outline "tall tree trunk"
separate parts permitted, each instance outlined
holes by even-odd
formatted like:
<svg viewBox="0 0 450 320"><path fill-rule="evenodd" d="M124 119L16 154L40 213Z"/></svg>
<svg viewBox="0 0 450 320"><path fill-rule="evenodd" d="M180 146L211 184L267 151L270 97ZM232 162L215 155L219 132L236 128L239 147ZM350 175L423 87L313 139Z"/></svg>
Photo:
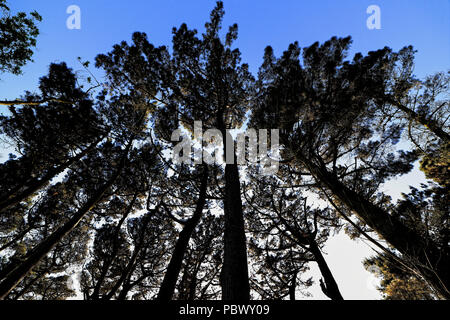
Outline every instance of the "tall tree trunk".
<svg viewBox="0 0 450 320"><path fill-rule="evenodd" d="M418 113L399 102L389 99L389 102L403 112L407 114L410 119L424 126L438 137L444 141L450 142L450 135L444 131L442 127L432 119L428 119L422 115L418 114Z"/></svg>
<svg viewBox="0 0 450 320"><path fill-rule="evenodd" d="M289 299L292 301L296 300L296 293L295 295L297 284L297 276L298 272L294 272L294 273L292 276L291 282L289 286Z"/></svg>
<svg viewBox="0 0 450 320"><path fill-rule="evenodd" d="M344 300L340 292L337 284L325 260L319 247L314 239L310 238L309 241L309 249L313 255L315 260L319 267L321 273L324 279L324 283L321 278L320 285L323 293L333 300Z"/></svg>
<svg viewBox="0 0 450 320"><path fill-rule="evenodd" d="M34 284L48 272L48 270L42 274L40 274L36 275L33 279L26 284L26 286L21 289L20 292L19 292L12 297L11 298L11 294L15 291L10 292L4 299L7 300L19 300Z"/></svg>
<svg viewBox="0 0 450 320"><path fill-rule="evenodd" d="M233 163L226 163L225 168L225 184L224 207L224 246L223 265L220 279L222 290L222 300L237 300L246 301L250 299L250 290L248 270L246 240L240 186L240 180L235 151L233 146L227 145L228 135L224 121L223 112L220 112L217 118L218 129L221 131L223 139L223 155L227 156L227 148L233 147L231 152L233 159ZM226 162L232 159L225 159Z"/></svg>
<svg viewBox="0 0 450 320"><path fill-rule="evenodd" d="M102 187L96 191L84 205L76 212L74 216L38 245L26 256L25 260L13 269L0 284L0 299L4 299L12 289L14 289L21 281L39 262L43 258L53 249L60 240L74 229L84 217L103 197L106 191L112 186L119 176L124 167L126 158L131 147L132 143L130 142L125 150L118 167L116 171Z"/></svg>
<svg viewBox="0 0 450 320"><path fill-rule="evenodd" d="M180 300L187 300L188 294L188 285L189 273L188 266L190 261L185 261L183 268L183 273L180 282L178 286L178 294L177 299Z"/></svg>
<svg viewBox="0 0 450 320"><path fill-rule="evenodd" d="M197 202L195 211L193 215L185 224L179 235L176 245L160 288L158 295L157 300L162 301L167 301L171 300L174 292L181 268L183 259L192 234L201 218L206 201L206 195L208 180L208 175L207 166L204 164L199 196Z"/></svg>
<svg viewBox="0 0 450 320"><path fill-rule="evenodd" d="M225 228L224 233L224 257L221 277L222 295L222 300L249 300L250 296L246 244L246 239L244 225L243 213L240 189L240 185L238 168L236 164L226 164L225 171L225 188L224 211Z"/></svg>
<svg viewBox="0 0 450 320"><path fill-rule="evenodd" d="M450 299L450 254L447 249L440 250L434 243L427 241L413 230L404 225L403 223L383 209L375 205L365 198L339 181L336 176L329 172L323 163L319 165L304 157L300 159L307 167L314 177L319 181L362 220L395 248L408 258L409 262L413 264L415 269L421 274L436 291L446 299Z"/></svg>
<svg viewBox="0 0 450 320"><path fill-rule="evenodd" d="M49 170L43 177L31 179L26 182L27 188L21 191L11 192L7 195L3 195L0 199L0 212L12 206L17 204L30 196L41 189L44 186L52 179L73 164L78 161L94 149L101 140L99 139L84 150L75 156L71 158L64 163L56 167Z"/></svg>

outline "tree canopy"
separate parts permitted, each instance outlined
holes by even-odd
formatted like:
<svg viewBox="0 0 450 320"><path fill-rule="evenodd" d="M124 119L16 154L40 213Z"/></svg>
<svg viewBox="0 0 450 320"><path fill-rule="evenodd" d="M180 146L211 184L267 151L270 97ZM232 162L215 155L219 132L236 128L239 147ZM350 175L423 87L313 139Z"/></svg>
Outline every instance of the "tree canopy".
<svg viewBox="0 0 450 320"><path fill-rule="evenodd" d="M24 12L19 12L14 15L12 15L6 0L0 0L0 11L1 15L0 20L0 73L4 73L21 74L21 69L27 62L32 61L33 49L36 45L36 39L39 34L37 23L41 21L42 17L35 11L28 14Z"/></svg>
<svg viewBox="0 0 450 320"><path fill-rule="evenodd" d="M298 299L316 285L331 300L345 299L322 248L341 229L353 238L367 239L377 251L363 264L382 279L380 289L386 299L450 299L449 200L449 73L439 72L420 81L413 73L415 51L411 45L396 51L388 47L349 57L351 37L331 39L302 48L294 41L278 58L270 46L266 47L258 74L253 76L234 43L239 34L236 23L223 32L224 3L218 1L202 34L184 24L172 30L172 46L154 46L144 32L133 33L131 43L123 41L96 57L95 66L106 75L93 92L80 85L81 79L63 62L50 64L48 74L41 77L36 93L28 90L16 100L7 102L10 112L0 116L0 135L15 151L0 166L0 299L67 299L78 295L87 300L197 300ZM5 16L0 19L0 71L16 74L30 58L38 31L34 23L42 18L37 13L10 15L5 1L0 0ZM259 143L258 162L239 166L231 128L242 132L249 128L279 130L279 156L263 151ZM232 155L233 161L226 159L210 164L198 158L211 141L197 140L194 122L201 120L204 130L217 129L223 138L216 152ZM383 184L412 171L416 162L427 177L427 183L409 189L395 202L383 188ZM182 140L194 144L187 150L194 162L178 163L172 155L179 141L171 141L174 130L180 131ZM267 176L260 173L267 157L278 163L278 171ZM318 267L321 277L303 277L313 264ZM276 138L259 132L259 141L271 142Z"/></svg>

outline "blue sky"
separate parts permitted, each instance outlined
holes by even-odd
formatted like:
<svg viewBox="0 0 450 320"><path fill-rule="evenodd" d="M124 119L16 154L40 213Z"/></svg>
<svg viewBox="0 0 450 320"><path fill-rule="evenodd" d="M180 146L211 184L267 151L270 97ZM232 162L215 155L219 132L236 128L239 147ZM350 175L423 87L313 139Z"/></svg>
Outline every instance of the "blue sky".
<svg viewBox="0 0 450 320"><path fill-rule="evenodd" d="M389 1L341 0L302 1L296 0L275 1L263 0L253 1L225 0L225 27L235 22L239 24L239 38L235 44L241 49L244 62L249 63L252 71L256 71L259 67L265 46L272 45L278 55L293 41L298 41L303 48L318 40L322 42L333 36L346 36L350 34L353 38L352 55L356 52L365 52L389 46L396 50L411 43L417 50L415 73L420 77L450 68L450 1L446 0ZM40 25L41 32L34 57L35 63L31 63L24 67L24 76L0 75L0 98L15 98L25 90L35 88L39 77L45 74L50 62L65 61L76 70L82 69L75 59L79 56L92 61L97 54L108 52L113 45L123 40L129 41L133 31L144 31L155 45L171 45L171 28L185 22L191 27L201 31L216 1L210 0L183 1L169 0L164 1L146 0L113 1L99 0L43 0L39 1L21 0L10 1L11 9L29 11L35 9L43 16L43 21ZM81 30L70 30L66 28L66 8L73 3L81 8ZM366 26L366 20L369 16L365 9L373 3L381 8L381 30L369 30Z"/></svg>
<svg viewBox="0 0 450 320"><path fill-rule="evenodd" d="M398 0L383 1L379 0L320 0L313 1L225 0L224 28L235 22L239 24L239 38L236 43L242 53L243 62L249 63L251 70L256 72L261 62L264 48L270 44L278 56L292 41L298 41L303 48L317 41L323 42L333 36L353 36L351 54L379 49L388 46L396 50L408 45L413 45L417 51L415 73L420 78L435 72L448 70L450 66L450 0L418 0L414 1ZM12 11L28 11L37 10L43 17L33 64L29 63L23 70L24 74L20 76L0 74L0 99L13 99L18 97L26 90L35 90L40 77L46 74L49 63L66 61L75 71L83 70L76 57L93 61L96 55L110 51L113 45L123 40L129 41L133 31L142 31L147 33L151 42L157 45L171 45L171 28L184 22L201 32L216 1L210 0L182 1L168 0L163 1L147 0L112 1L100 0L42 0L38 1L22 0L10 0ZM328 259L345 298L361 299L378 298L378 293L366 285L370 276L359 263L362 258L370 254L368 247L360 242L351 242L343 235L339 235L324 249L329 252ZM78 5L81 10L81 30L69 30L66 26L67 15L66 10L69 5ZM366 21L369 16L366 12L367 7L373 4L381 8L381 30L369 30L366 26ZM418 183L423 177L417 171L395 181L395 191L406 190L408 184ZM325 298L316 285L313 293L315 298Z"/></svg>

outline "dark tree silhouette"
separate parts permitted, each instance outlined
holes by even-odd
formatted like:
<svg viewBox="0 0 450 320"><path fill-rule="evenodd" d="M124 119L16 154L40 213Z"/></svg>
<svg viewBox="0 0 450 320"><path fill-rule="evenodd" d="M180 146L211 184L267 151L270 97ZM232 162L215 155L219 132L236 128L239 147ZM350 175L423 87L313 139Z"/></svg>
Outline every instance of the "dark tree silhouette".
<svg viewBox="0 0 450 320"><path fill-rule="evenodd" d="M279 172L278 178L272 177L266 177L262 178L257 175L253 174L247 192L252 194L245 197L249 208L248 218L250 230L253 230L252 245L256 259L262 254L263 262L258 274L265 274L268 270L275 274L270 281L282 282L277 285L269 284L266 289L260 287L258 291L265 295L269 292L279 298L288 295L292 298L295 297L295 286L302 281L296 277L306 270L305 264L310 261L316 262L324 280L320 279L321 288L325 295L334 300L339 300L343 299L336 282L325 260L320 248L328 238L331 228L340 227L336 216L330 208L321 209L317 208L313 209L307 205L307 198L302 196L306 189L300 185L301 177L289 171L289 167L285 166ZM275 294L273 288L283 289Z"/></svg>
<svg viewBox="0 0 450 320"><path fill-rule="evenodd" d="M65 63L51 64L48 73L40 79L37 93L28 92L13 101L0 101L9 108L0 118L1 139L15 150L0 166L0 299L66 299L78 294L70 281L79 281L85 300L155 299L160 301L205 299L246 300L253 298L294 300L314 283L302 275L316 262L322 275L318 282L324 294L335 301L343 298L322 250L329 236L343 228L353 238L367 238L379 252L364 263L382 279L380 289L387 299L450 299L449 200L449 166L448 101L449 73L436 73L420 81L413 76L414 50L410 45L396 52L388 47L347 58L352 38L333 38L321 44L317 42L302 50L295 41L279 58L267 46L256 80L233 43L237 38L237 24L222 32L223 2L218 1L202 34L184 24L173 30L172 47L152 45L144 32L134 32L130 45L124 41L113 46L111 52L96 56L96 66L105 74L104 81L96 86L97 95L79 85L76 75ZM10 15L4 0L0 0L0 64L0 72L18 73L31 56L38 32L35 23L41 19L38 13ZM236 155L228 129L280 129L279 171L266 177L259 172L265 165L261 147L257 164L238 167ZM179 141L172 141L174 130L182 131L184 142L197 140L194 121L201 121L204 130L217 128L223 138L217 152L232 156L219 163L205 163L198 146L205 147L210 141L194 144L184 156L195 161L181 164L168 158ZM410 171L417 163L429 181L409 190L396 203L384 191L384 184Z"/></svg>
<svg viewBox="0 0 450 320"><path fill-rule="evenodd" d="M206 165L204 164L200 179L200 184L198 197L195 203L195 208L191 217L185 221L175 218L177 222L181 223L184 226L180 232L163 280L158 295L158 300L164 301L171 300L173 295L182 265L183 259L191 237L202 216L206 203L208 179L208 170ZM187 199L184 199L184 205L187 205ZM173 216L173 211L169 213ZM168 210L172 210L170 207Z"/></svg>
<svg viewBox="0 0 450 320"><path fill-rule="evenodd" d="M225 139L226 135L225 130L237 128L243 123L251 94L252 77L246 64L241 64L239 50L230 48L237 35L237 25L231 26L225 37L225 41L221 41L219 33L224 12L223 3L219 1L211 14L211 20L205 26L206 32L199 38L196 30L189 30L185 23L173 31L173 53L169 53L166 47L155 48L148 40L144 33L134 33L132 46L124 42L115 46L113 51L106 55L98 55L97 66L102 67L106 72L112 88L126 88L137 92L147 103L151 103L158 109L157 113L165 115L166 126L181 124L192 131L195 121L202 121L204 128L217 128ZM249 300L248 268L240 186L240 179L237 164L226 163L224 177L224 208L225 218L224 241L224 256L222 278L222 298L226 300L234 299ZM167 121L167 116L171 116L172 121ZM222 149L226 150L225 142Z"/></svg>
<svg viewBox="0 0 450 320"><path fill-rule="evenodd" d="M112 98L108 105L109 107L108 113L104 112L110 131L110 140L103 144L100 152L89 154L84 162L78 163L83 169L87 168L86 174L90 176L90 180L83 180L83 174L73 174L74 179L80 178L79 184L87 183L89 187L85 190L83 204L74 210L73 215L62 225L28 252L21 263L8 265L1 272L4 276L0 284L0 297L4 298L65 236L71 232L96 205L107 197L110 190L117 183L121 182L121 175L127 174L125 169L128 165L130 152L135 141L143 137L147 112L145 108L138 109L133 103L133 96L126 97L122 96L118 98ZM151 149L145 149L147 156L152 154ZM104 110L104 106L100 105L99 110ZM96 171L93 175L89 170Z"/></svg>
<svg viewBox="0 0 450 320"><path fill-rule="evenodd" d="M211 300L220 298L220 274L222 267L223 243L223 221L222 217L216 217L209 212L205 216L192 236L192 240L185 254L186 257L182 267L182 275L180 280L177 285L177 299L182 300Z"/></svg>
<svg viewBox="0 0 450 320"><path fill-rule="evenodd" d="M39 34L39 30L36 25L36 23L41 21L42 17L35 11L31 12L28 16L26 12L19 12L11 16L10 9L7 4L6 0L0 0L0 11L1 15L0 22L0 39L3 39L0 43L0 73L8 72L14 74L21 74L21 69L27 62L32 61L33 52L32 48L36 46L36 39Z"/></svg>
<svg viewBox="0 0 450 320"><path fill-rule="evenodd" d="M76 84L76 78L71 69L67 67L65 63L50 65L49 74L40 79L40 98L27 92L25 100L30 101L51 96L56 96L63 100L77 101L72 105L55 102L34 106L24 106L18 109L14 106L10 107L11 116L0 116L1 133L5 134L8 141L12 142L20 157L11 159L0 166L0 173L2 180L6 182L0 187L0 212L32 196L58 175L92 151L107 133L107 127L101 123L99 116L93 107L93 103L86 94Z"/></svg>
<svg viewBox="0 0 450 320"><path fill-rule="evenodd" d="M333 38L321 45L317 43L303 50L303 56L300 60L301 50L295 42L279 59L274 58L271 47L267 48L259 76L260 97L255 102L252 124L259 127L275 124L280 127L285 161L289 161L301 171L311 173L319 188L327 190L336 200L358 216L363 222L399 251L405 259L445 297L449 297L449 254L448 245L442 246L406 224L394 214L395 210L385 205L386 197L379 193L379 186L389 178L408 172L417 158L417 151L406 152L398 150L397 156L391 151L400 139L405 124L394 121L387 121L383 112L387 106L393 105L392 99L407 95L409 88L404 81L412 81L408 60L412 55L412 47L404 48L398 54L387 48L368 53L365 57L358 53L351 61L344 60L351 41L350 38ZM395 76L400 73L402 78Z"/></svg>

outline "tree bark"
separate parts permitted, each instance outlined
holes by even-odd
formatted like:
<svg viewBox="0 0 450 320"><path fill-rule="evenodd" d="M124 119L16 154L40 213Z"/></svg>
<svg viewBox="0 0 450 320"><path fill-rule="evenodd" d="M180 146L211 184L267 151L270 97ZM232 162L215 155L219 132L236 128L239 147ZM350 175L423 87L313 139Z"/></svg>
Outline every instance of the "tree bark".
<svg viewBox="0 0 450 320"><path fill-rule="evenodd" d="M233 146L232 153L233 159L233 163L226 163L225 168L225 184L224 207L224 249L222 270L220 279L222 290L222 300L235 300L248 301L250 298L250 290L248 270L246 240L240 186L240 180L235 151ZM223 154L227 156L227 135L223 112L219 112L217 119L218 129L221 131L223 139ZM226 162L231 159L225 159Z"/></svg>
<svg viewBox="0 0 450 320"><path fill-rule="evenodd" d="M162 301L167 301L171 300L173 295L182 265L183 259L192 234L194 231L201 218L206 201L206 195L208 180L207 166L205 164L201 183L199 197L197 201L195 211L192 217L187 221L179 235L176 245L160 288L158 295L157 300Z"/></svg>
<svg viewBox="0 0 450 320"><path fill-rule="evenodd" d="M294 273L292 276L291 282L289 286L289 300L294 301L296 300L296 295L295 293L297 285L297 272L294 272Z"/></svg>
<svg viewBox="0 0 450 320"><path fill-rule="evenodd" d="M246 301L250 299L250 294L248 272L246 244L242 204L240 190L240 185L238 168L236 164L226 164L225 171L225 188L224 211L225 224L224 237L224 257L221 277L222 295L222 300L241 300Z"/></svg>

